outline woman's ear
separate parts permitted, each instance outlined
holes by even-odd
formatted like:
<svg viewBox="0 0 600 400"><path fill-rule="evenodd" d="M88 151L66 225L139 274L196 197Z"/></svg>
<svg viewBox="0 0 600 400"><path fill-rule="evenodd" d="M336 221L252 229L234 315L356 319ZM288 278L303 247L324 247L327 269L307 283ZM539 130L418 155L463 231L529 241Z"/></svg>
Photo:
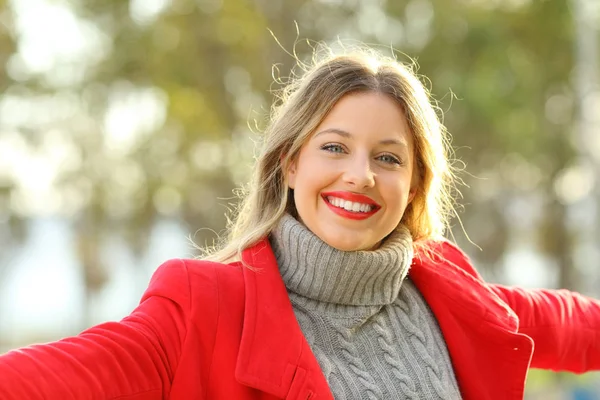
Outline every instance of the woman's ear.
<svg viewBox="0 0 600 400"><path fill-rule="evenodd" d="M280 163L283 175L284 174L287 185L290 189L294 189L295 184L296 172L297 169L296 162L291 160L287 163L287 168L285 161L285 155L280 156Z"/></svg>
<svg viewBox="0 0 600 400"><path fill-rule="evenodd" d="M286 175L287 179L289 189L294 189L295 187L295 182L297 169L296 162L292 161L289 165L287 169Z"/></svg>
<svg viewBox="0 0 600 400"><path fill-rule="evenodd" d="M417 192L418 187L416 186L415 186L410 189L408 197L408 201L407 204L410 204L414 198Z"/></svg>

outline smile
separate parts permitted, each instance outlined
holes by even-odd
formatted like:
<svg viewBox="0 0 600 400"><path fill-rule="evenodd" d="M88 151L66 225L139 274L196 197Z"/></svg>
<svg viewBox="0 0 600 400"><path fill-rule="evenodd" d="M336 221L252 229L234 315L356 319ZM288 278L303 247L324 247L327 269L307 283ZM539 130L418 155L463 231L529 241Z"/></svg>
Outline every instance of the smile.
<svg viewBox="0 0 600 400"><path fill-rule="evenodd" d="M374 205L356 202L354 202L331 196L326 198L329 203L336 207L342 208L348 211L357 212L363 212L361 213L369 212L373 210L375 206Z"/></svg>
<svg viewBox="0 0 600 400"><path fill-rule="evenodd" d="M356 220L360 220L368 218L376 213L381 207L367 196L357 194L349 192L332 192L328 193L322 193L321 196L330 209L335 213L346 218Z"/></svg>

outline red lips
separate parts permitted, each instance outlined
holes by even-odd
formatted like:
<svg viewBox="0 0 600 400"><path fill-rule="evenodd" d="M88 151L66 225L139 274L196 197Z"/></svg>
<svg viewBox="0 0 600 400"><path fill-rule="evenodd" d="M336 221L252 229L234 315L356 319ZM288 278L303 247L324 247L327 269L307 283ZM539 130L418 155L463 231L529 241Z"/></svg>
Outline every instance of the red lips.
<svg viewBox="0 0 600 400"><path fill-rule="evenodd" d="M381 207L381 206L367 196L350 192L342 191L337 191L335 192L326 192L321 194L325 202L333 212L345 218L356 220L363 220L368 218L375 214ZM328 201L326 197L334 197L353 202L365 204L372 206L372 210L368 212L352 212L335 206Z"/></svg>

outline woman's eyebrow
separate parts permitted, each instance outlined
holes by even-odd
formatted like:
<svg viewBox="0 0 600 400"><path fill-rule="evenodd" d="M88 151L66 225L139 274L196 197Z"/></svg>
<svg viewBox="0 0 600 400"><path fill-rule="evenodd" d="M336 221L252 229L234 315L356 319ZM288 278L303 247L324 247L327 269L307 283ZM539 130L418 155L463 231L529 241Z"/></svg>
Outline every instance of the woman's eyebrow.
<svg viewBox="0 0 600 400"><path fill-rule="evenodd" d="M328 128L316 133L314 137L324 134L331 133L337 134L343 137L347 138L351 138L354 136L350 132L337 128ZM399 145L404 147L408 147L408 145L404 139L389 138L387 139L382 139L378 144L387 145Z"/></svg>
<svg viewBox="0 0 600 400"><path fill-rule="evenodd" d="M330 133L334 133L347 138L352 138L352 134L344 130L336 128L328 128L324 130L319 132L314 136L316 137L323 134Z"/></svg>
<svg viewBox="0 0 600 400"><path fill-rule="evenodd" d="M400 140L400 139L391 138L389 139L384 139L380 141L379 140L379 144L388 145L399 145L404 147L408 147L408 145L404 139Z"/></svg>

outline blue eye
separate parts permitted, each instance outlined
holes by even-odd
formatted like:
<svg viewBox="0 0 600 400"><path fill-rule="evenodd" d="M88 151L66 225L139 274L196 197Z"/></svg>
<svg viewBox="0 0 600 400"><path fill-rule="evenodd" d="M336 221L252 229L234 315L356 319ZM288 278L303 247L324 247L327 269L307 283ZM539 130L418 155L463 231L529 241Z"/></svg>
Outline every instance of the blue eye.
<svg viewBox="0 0 600 400"><path fill-rule="evenodd" d="M396 157L390 154L384 154L380 156L377 158L385 163L398 165L402 165L402 162Z"/></svg>
<svg viewBox="0 0 600 400"><path fill-rule="evenodd" d="M342 146L338 144L327 144L323 146L320 148L328 152L340 154L344 152L344 150Z"/></svg>

